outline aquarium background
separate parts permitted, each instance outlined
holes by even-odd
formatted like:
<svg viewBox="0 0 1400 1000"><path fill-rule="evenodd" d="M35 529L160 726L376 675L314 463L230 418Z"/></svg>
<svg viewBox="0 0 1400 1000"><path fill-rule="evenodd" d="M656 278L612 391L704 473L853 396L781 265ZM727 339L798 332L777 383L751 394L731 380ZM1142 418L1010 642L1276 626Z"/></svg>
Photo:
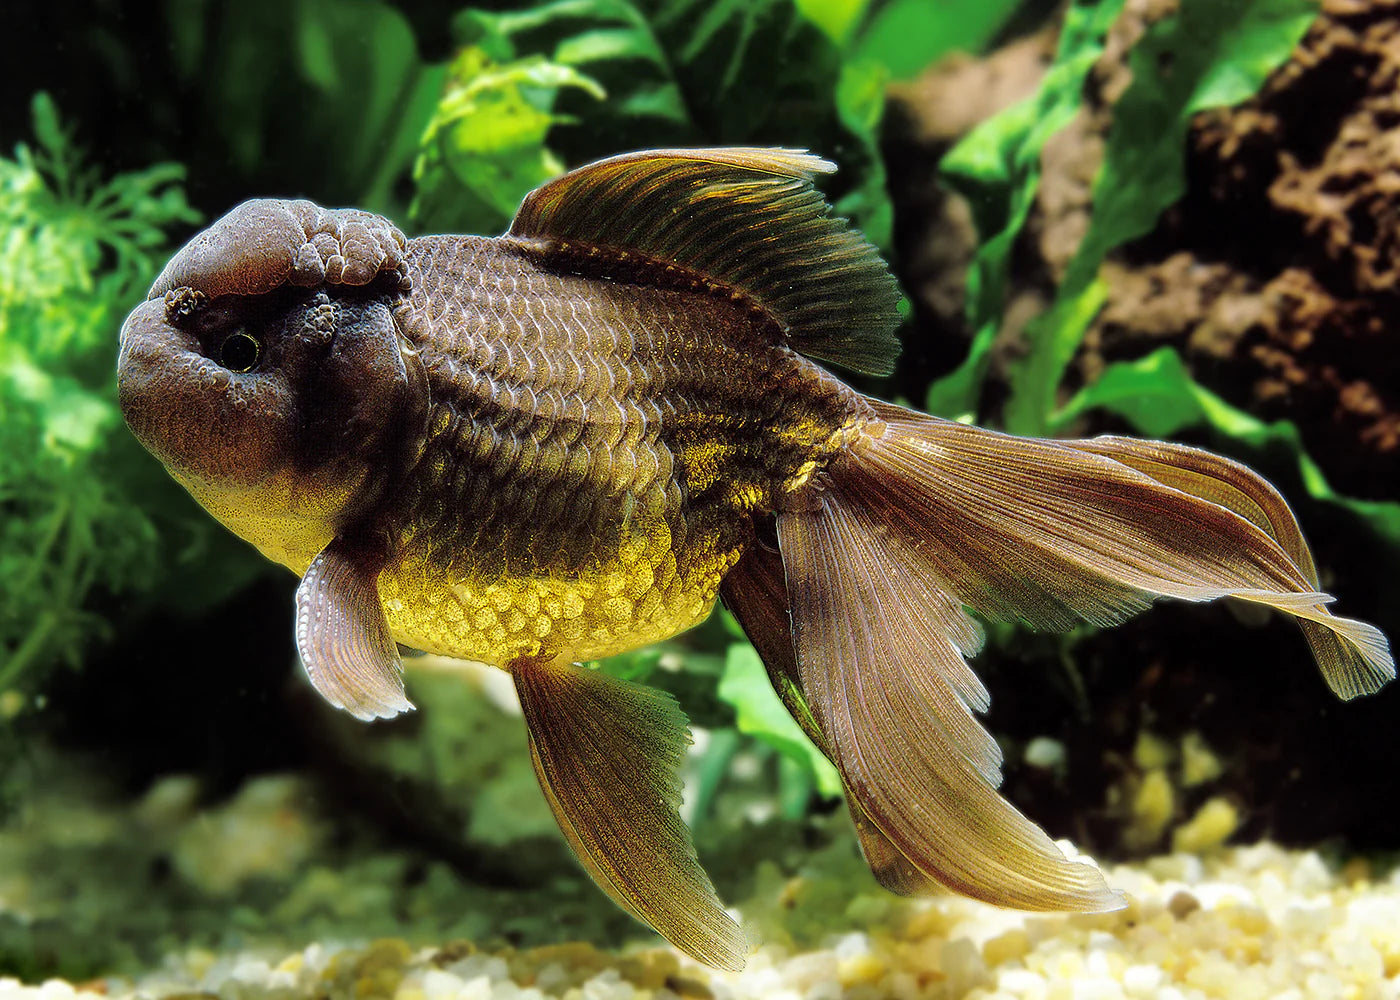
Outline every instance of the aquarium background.
<svg viewBox="0 0 1400 1000"><path fill-rule="evenodd" d="M302 681L290 640L292 576L264 562L200 511L126 432L115 405L116 330L170 254L200 227L248 196L302 197L384 213L409 232L502 232L523 193L570 166L623 150L668 145L757 144L808 148L838 163L826 193L885 252L905 290L904 356L895 375L860 387L944 415L1034 435L1128 432L1207 445L1264 471L1292 502L1341 610L1400 635L1400 354L1395 350L1400 204L1400 6L1378 0L1109 0L1055 3L991 0L578 0L506 5L320 0L128 3L18 3L7 17L0 122L0 978L101 981L107 990L385 994L429 990L413 962L490 988L751 995L956 995L1015 986L1043 942L1061 938L1079 982L1093 932L1126 937L1158 915L1144 910L1133 925L1064 920L1007 945L989 931L957 936L974 903L907 904L877 890L858 858L833 772L783 713L752 650L728 617L602 667L673 690L696 726L685 809L718 887L765 943L755 962L777 978L728 982L666 954L577 871L534 785L521 724L497 678L428 657L409 662L414 716L368 728L325 707ZM1302 866L1316 894L1387 883L1400 828L1392 762L1397 689L1345 706L1331 699L1292 623L1231 608L1165 604L1113 631L1041 635L1000 627L975 665L994 695L988 723L1007 753L1005 792L1030 817L1131 879L1180 881ZM1160 908L1196 948L1217 948L1235 931L1205 892ZM1400 943L1372 948L1352 963L1372 986L1400 973ZM1291 926L1257 897L1264 959L1290 955ZM1161 956L1138 981L1218 995Z"/></svg>

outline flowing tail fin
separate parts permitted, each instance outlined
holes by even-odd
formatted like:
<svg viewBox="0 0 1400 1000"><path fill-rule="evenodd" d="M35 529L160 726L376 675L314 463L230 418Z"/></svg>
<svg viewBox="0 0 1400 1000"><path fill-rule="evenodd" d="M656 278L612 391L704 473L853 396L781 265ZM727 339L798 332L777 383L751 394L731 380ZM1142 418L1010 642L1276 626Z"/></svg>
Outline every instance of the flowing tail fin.
<svg viewBox="0 0 1400 1000"><path fill-rule="evenodd" d="M1017 438L877 403L879 420L794 508L778 514L777 528L795 658L788 664L769 662L770 673L788 685L788 706L809 714L851 795L868 858L892 888L944 887L990 902L1027 909L1097 910L1119 903L1095 869L1067 860L1045 835L997 794L1000 752L972 714L987 708L987 693L965 662L979 648L982 636L964 609L1045 629L1118 622L1162 596L1198 601L1234 596L1297 616L1330 687L1343 698L1373 692L1395 675L1387 640L1375 626L1331 615L1297 523L1275 490L1245 467L1194 448L1117 438L1060 441ZM741 621L781 653L770 632L781 613L742 608L745 597L779 601L784 595L753 583L756 564L749 560L725 590Z"/></svg>

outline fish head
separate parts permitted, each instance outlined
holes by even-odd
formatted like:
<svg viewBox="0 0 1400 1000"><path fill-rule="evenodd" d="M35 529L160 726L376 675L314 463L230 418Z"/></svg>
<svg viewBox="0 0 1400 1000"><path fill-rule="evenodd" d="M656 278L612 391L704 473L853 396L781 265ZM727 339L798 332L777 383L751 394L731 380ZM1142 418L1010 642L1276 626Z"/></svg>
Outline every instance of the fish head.
<svg viewBox="0 0 1400 1000"><path fill-rule="evenodd" d="M394 318L411 285L403 235L382 218L353 210L324 210L311 203L261 200L241 204L177 253L122 327L117 377L121 410L134 435L207 510L270 557L300 572L326 543L349 525L372 515L426 434L427 386L423 365Z"/></svg>

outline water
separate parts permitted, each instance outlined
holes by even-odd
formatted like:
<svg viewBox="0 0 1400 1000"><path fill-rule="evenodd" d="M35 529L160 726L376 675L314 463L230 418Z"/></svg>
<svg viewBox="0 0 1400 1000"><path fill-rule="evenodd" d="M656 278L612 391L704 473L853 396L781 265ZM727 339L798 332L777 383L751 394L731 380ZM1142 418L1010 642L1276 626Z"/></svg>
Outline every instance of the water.
<svg viewBox="0 0 1400 1000"><path fill-rule="evenodd" d="M744 973L718 974L679 957L608 901L576 866L534 781L524 729L505 676L417 656L406 661L413 717L367 727L325 706L304 682L291 640L293 578L222 532L133 441L121 423L112 376L118 327L170 254L199 227L247 196L298 196L385 213L409 232L501 232L523 193L565 167L632 148L745 143L809 148L840 166L827 191L891 262L909 303L899 370L860 389L1021 434L1162 436L1226 453L1267 475L1296 512L1338 611L1400 631L1400 519L1393 282L1390 110L1396 31L1388 6L1297 3L1078 4L1071 13L1008 3L603 4L466 14L456 5L254 3L172 7L137 20L114 8L52 2L13 17L3 130L0 206L8 241L0 262L0 913L0 995L131 995L584 996L1002 997L1392 996L1400 963L1392 853L1400 835L1389 766L1396 687L1344 704L1326 690L1293 623L1236 606L1165 604L1112 630L1049 635L994 624L974 668L992 693L985 722L1005 754L1003 794L1069 851L1092 856L1130 905L1111 915L1026 915L952 897L907 901L879 889L863 862L833 778L761 687L742 684L743 638L725 619L608 668L673 692L698 734L681 776L702 860L755 947Z"/></svg>

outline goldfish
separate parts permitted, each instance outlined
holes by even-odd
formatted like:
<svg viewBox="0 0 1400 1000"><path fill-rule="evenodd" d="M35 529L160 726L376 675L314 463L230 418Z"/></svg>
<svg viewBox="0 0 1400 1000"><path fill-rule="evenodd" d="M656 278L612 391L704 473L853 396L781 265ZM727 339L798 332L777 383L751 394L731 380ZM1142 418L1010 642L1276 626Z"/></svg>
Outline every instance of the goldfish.
<svg viewBox="0 0 1400 1000"><path fill-rule="evenodd" d="M671 696L580 665L674 635L704 620L721 599L750 638L787 710L840 774L860 844L877 881L899 894L951 892L1021 910L1102 911L1124 903L1093 865L1071 859L998 793L1002 751L978 720L990 696L968 663L984 640L979 617L1047 629L1114 625L1162 597L1199 602L1230 597L1294 616L1328 685L1343 699L1374 692L1395 675L1388 640L1374 625L1333 615L1296 519L1276 489L1242 464L1191 446L1126 438L1026 439L931 416L859 393L828 369L887 376L899 353L899 287L875 249L825 202L814 181L834 166L802 150L719 148L636 151L577 168L529 193L504 236L429 235L410 239L383 216L300 201L254 200L239 205L177 252L121 328L118 376L121 409L132 432L211 515L296 575L294 639L309 681L328 702L368 721L408 711L398 645L494 664L514 678L539 784L581 866L615 902L697 960L725 970L743 967L749 944L701 866L678 809L688 722Z"/></svg>

